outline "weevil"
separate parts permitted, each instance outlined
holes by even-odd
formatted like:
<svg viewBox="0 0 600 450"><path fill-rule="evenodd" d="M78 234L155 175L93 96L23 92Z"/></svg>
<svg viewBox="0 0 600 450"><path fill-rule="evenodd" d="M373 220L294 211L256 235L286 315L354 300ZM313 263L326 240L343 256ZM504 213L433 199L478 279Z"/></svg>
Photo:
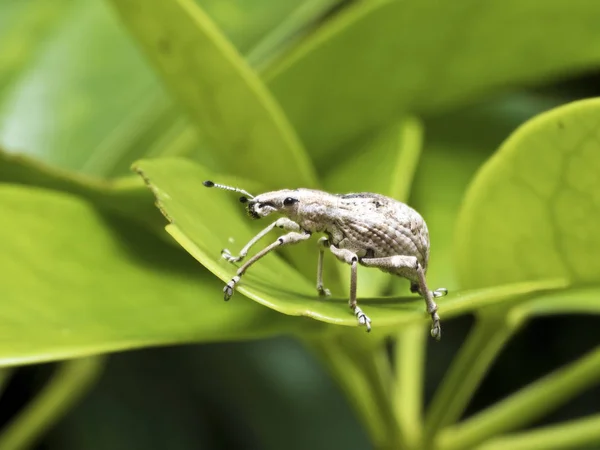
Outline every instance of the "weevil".
<svg viewBox="0 0 600 450"><path fill-rule="evenodd" d="M372 267L408 279L411 291L424 297L427 312L432 318L431 336L439 340L441 336L440 320L434 298L448 294L445 287L430 291L425 281L430 249L429 233L426 223L420 214L408 205L380 194L364 192L360 193L334 194L312 189L286 189L264 193L254 196L242 189L206 181L203 186L223 189L243 194L239 201L246 204L247 214L255 220L277 213L282 216L261 231L245 245L236 257L227 249L222 250L222 257L232 263L240 262L246 257L251 247L276 227L288 232L254 255L238 268L236 274L223 289L225 300L229 300L245 272L255 263L276 248L305 241L314 233L321 233L325 235L318 240L319 247L316 288L319 295L328 297L331 293L323 285L323 264L324 252L327 247L337 259L351 266L349 305L360 325L371 331L371 320L357 304L357 265Z"/></svg>

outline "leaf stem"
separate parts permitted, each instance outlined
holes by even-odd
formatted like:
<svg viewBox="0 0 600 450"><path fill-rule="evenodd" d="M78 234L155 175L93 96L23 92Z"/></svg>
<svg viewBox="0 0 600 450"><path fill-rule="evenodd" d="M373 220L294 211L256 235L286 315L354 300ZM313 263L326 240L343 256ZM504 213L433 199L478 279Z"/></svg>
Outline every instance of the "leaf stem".
<svg viewBox="0 0 600 450"><path fill-rule="evenodd" d="M531 431L511 434L491 440L478 447L477 450L503 450L509 448L512 450L528 450L532 449L543 450L571 449L594 444L600 443L600 414L595 414L584 418L570 421L551 426L542 427Z"/></svg>
<svg viewBox="0 0 600 450"><path fill-rule="evenodd" d="M19 450L28 448L66 412L72 406L86 393L96 380L103 366L104 358L100 357L89 357L68 361L61 363L54 376L34 400L8 424L0 434L0 448L5 449Z"/></svg>
<svg viewBox="0 0 600 450"><path fill-rule="evenodd" d="M424 130L422 122L415 116L406 116L400 121L398 155L395 172L392 178L392 185L390 191L390 195L394 198L404 202L408 201L417 167L422 151Z"/></svg>
<svg viewBox="0 0 600 450"><path fill-rule="evenodd" d="M407 327L397 334L395 350L395 363L396 379L393 403L395 416L401 436L400 441L404 442L407 448L412 449L420 448L423 430L422 417L422 412L425 353L427 335L422 324Z"/></svg>
<svg viewBox="0 0 600 450"><path fill-rule="evenodd" d="M440 448L447 450L466 448L480 443L489 437L524 426L543 416L590 386L598 382L600 375L600 345L597 348L573 363L550 374L522 389L504 400L472 417L463 423L445 431L441 435L439 440Z"/></svg>
<svg viewBox="0 0 600 450"><path fill-rule="evenodd" d="M391 368L385 350L384 341L379 341L377 345L361 346L361 339L354 334L359 330L352 329L337 335L319 339L319 341L306 339L305 342L315 351L338 384L347 395L350 402L366 427L376 448L383 449L405 447L396 441L399 435L394 417L390 392L392 385Z"/></svg>
<svg viewBox="0 0 600 450"><path fill-rule="evenodd" d="M427 414L425 424L425 440L431 445L439 430L455 422L459 419L495 358L519 326L517 322L510 323L506 320L508 312L493 308L489 308L480 312L474 327L453 362L434 398Z"/></svg>

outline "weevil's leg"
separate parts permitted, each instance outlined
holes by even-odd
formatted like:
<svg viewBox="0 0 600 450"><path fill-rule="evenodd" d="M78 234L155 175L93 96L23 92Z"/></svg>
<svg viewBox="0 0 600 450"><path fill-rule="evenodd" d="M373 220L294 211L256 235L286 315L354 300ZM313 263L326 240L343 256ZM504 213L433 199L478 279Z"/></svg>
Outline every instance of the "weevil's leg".
<svg viewBox="0 0 600 450"><path fill-rule="evenodd" d="M368 333L371 331L371 320L362 310L357 304L357 272L358 256L354 253L346 249L340 249L332 245L331 244L330 249L335 256L341 261L351 265L350 293L349 302L349 306L352 310L357 318L360 325L365 325Z"/></svg>
<svg viewBox="0 0 600 450"><path fill-rule="evenodd" d="M252 238L240 252L239 256L233 256L228 249L223 249L221 252L221 256L229 262L233 263L241 261L247 254L251 247L259 241L263 237L276 227L284 229L288 231L299 231L300 229L299 225L287 218L281 218L272 223Z"/></svg>
<svg viewBox="0 0 600 450"><path fill-rule="evenodd" d="M437 295L430 291L427 286L425 276L425 272L415 256L407 256L397 255L384 258L364 258L359 262L363 265L369 267L376 267L388 272L401 274L402 269L406 269L416 275L418 286L418 291L425 300L427 311L431 316L432 321L431 336L437 340L441 338L440 318L437 312L438 307L433 298L445 294L440 294L442 289L436 290ZM413 283L410 290L413 291L417 289L417 285Z"/></svg>
<svg viewBox="0 0 600 450"><path fill-rule="evenodd" d="M248 269L251 266L267 254L277 248L286 245L294 244L309 239L311 235L308 233L291 232L278 238L277 240L260 251L253 256L237 270L236 274L226 285L223 290L224 294L224 298L226 301L230 299L233 294L235 286L240 280L243 275Z"/></svg>
<svg viewBox="0 0 600 450"><path fill-rule="evenodd" d="M324 288L322 279L323 269L324 251L327 246L328 248L330 244L327 237L323 237L318 240L319 249L319 253L317 269L317 283L316 287L318 292L320 296L330 296L331 294L328 289Z"/></svg>

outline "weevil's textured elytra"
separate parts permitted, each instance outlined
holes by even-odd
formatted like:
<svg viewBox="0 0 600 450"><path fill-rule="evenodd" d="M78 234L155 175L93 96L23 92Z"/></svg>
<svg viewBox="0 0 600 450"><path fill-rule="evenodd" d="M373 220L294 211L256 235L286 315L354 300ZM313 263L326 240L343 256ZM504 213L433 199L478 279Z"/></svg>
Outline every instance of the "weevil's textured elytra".
<svg viewBox="0 0 600 450"><path fill-rule="evenodd" d="M331 295L323 285L322 278L324 249L328 248L340 260L351 266L351 276L349 305L361 325L371 331L371 320L357 304L357 265L376 268L411 280L411 292L419 293L425 300L427 312L431 315L432 322L431 335L439 340L441 336L440 322L434 297L444 296L448 292L443 287L432 292L428 289L425 276L429 258L430 241L427 226L421 215L405 204L388 197L373 193L355 193L340 195L311 189L279 190L254 196L241 189L217 184L205 180L204 185L228 190L244 194L239 200L245 204L250 217L257 219L276 213L282 216L259 233L235 256L227 249L222 250L222 257L232 263L239 262L246 257L250 248L277 226L288 232L260 251L239 267L236 274L224 287L224 300L229 300L241 278L251 265L276 248L308 240L313 233L322 233L326 235L319 239L319 250L316 287L319 295Z"/></svg>

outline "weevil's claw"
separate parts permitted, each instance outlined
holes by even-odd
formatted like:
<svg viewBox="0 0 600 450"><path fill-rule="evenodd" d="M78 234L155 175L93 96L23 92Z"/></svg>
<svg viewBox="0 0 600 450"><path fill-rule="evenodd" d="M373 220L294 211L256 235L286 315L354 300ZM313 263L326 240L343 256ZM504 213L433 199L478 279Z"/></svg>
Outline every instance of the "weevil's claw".
<svg viewBox="0 0 600 450"><path fill-rule="evenodd" d="M228 285L226 285L223 290L224 294L224 299L225 301L229 301L229 300L233 294L233 288Z"/></svg>
<svg viewBox="0 0 600 450"><path fill-rule="evenodd" d="M363 325L366 326L366 331L369 332L371 331L371 319L365 314L364 313L360 307L356 306L354 310L355 316L357 317L359 325Z"/></svg>
<svg viewBox="0 0 600 450"><path fill-rule="evenodd" d="M234 257L228 249L222 249L221 254L222 258L231 263L240 262L242 258L243 260L243 256L240 256Z"/></svg>
<svg viewBox="0 0 600 450"><path fill-rule="evenodd" d="M431 335L435 340L440 341L441 337L441 327L438 320L438 322L434 322L431 329Z"/></svg>
<svg viewBox="0 0 600 450"><path fill-rule="evenodd" d="M448 294L448 289L444 288L439 288L433 291L432 290L433 297L437 298L442 297Z"/></svg>
<svg viewBox="0 0 600 450"><path fill-rule="evenodd" d="M331 296L331 294L330 290L325 288L322 286L318 286L317 289L319 296L323 297L327 297Z"/></svg>
<svg viewBox="0 0 600 450"><path fill-rule="evenodd" d="M231 298L234 292L235 285L239 282L240 278L239 276L236 276L230 280L225 286L223 289L224 295L224 300L227 301Z"/></svg>

